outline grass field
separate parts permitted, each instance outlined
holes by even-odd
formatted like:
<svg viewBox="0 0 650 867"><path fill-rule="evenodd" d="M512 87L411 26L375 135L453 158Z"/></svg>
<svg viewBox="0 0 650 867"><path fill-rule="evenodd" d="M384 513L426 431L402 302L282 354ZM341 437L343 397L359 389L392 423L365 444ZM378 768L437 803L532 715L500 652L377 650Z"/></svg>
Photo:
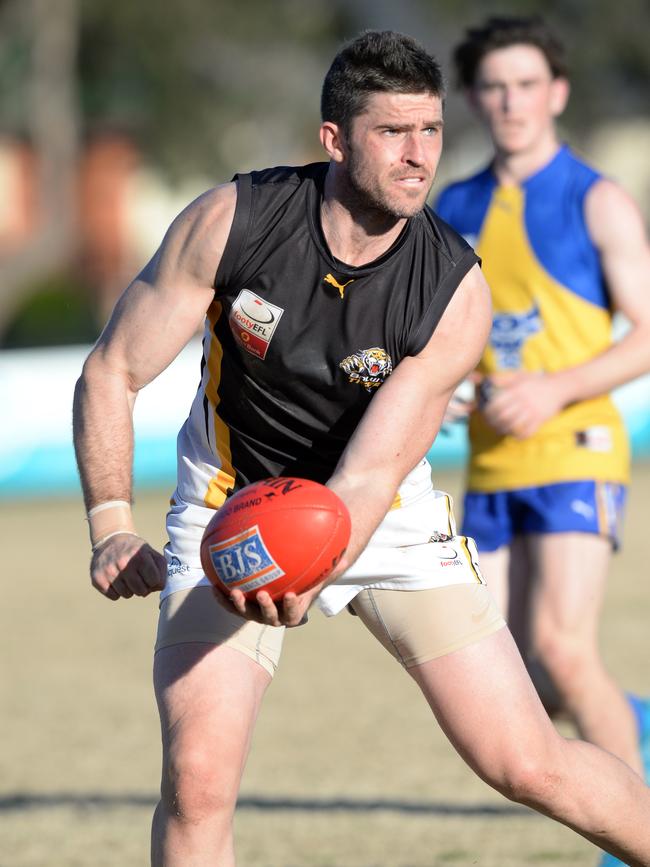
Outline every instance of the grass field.
<svg viewBox="0 0 650 867"><path fill-rule="evenodd" d="M501 798L469 772L444 739L411 681L353 617L343 614L329 621L316 612L307 627L289 632L282 663L263 708L244 782L235 826L240 867L521 867L526 864L577 867L597 864L597 852L573 833ZM74 500L0 503L4 573L0 626L1 638L0 867L142 867L148 863L149 821L156 798L159 770L159 731L150 684L150 651L156 618L156 599L108 602L91 589L87 577L88 543L81 502ZM647 693L648 623L650 604L645 538L650 490L650 466L638 465L632 485L624 551L615 558L603 631L606 659L625 687ZM135 515L140 530L154 544L163 542L166 492L139 495ZM439 486L458 493L460 477L445 472L436 479Z"/></svg>

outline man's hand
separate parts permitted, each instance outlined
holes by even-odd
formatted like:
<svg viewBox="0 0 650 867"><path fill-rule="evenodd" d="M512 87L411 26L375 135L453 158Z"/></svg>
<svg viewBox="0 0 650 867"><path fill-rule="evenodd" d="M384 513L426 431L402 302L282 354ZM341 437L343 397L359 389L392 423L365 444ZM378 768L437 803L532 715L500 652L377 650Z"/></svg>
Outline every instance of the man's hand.
<svg viewBox="0 0 650 867"><path fill-rule="evenodd" d="M519 439L524 439L533 435L544 423L557 415L565 405L564 395L559 383L551 374L519 372L498 373L490 376L490 392L488 400L482 405L481 410L487 422L501 435L511 435Z"/></svg>
<svg viewBox="0 0 650 867"><path fill-rule="evenodd" d="M134 595L144 597L156 590L163 590L166 578L166 562L164 557L141 538L131 533L120 533L111 537L93 553L90 569L91 580L94 587L105 596L114 601L120 598L130 598Z"/></svg>
<svg viewBox="0 0 650 867"><path fill-rule="evenodd" d="M478 374L472 373L455 389L447 405L443 419L442 425L442 429L451 424L467 421L470 414L476 407L476 384L480 378Z"/></svg>
<svg viewBox="0 0 650 867"><path fill-rule="evenodd" d="M214 592L221 603L229 610L248 620L252 620L266 625L277 626L295 627L300 625L304 622L307 611L327 582L324 581L301 594L290 592L286 593L282 599L274 602L267 591L262 590L258 591L255 601L248 600L240 590L233 589L228 597L215 587Z"/></svg>

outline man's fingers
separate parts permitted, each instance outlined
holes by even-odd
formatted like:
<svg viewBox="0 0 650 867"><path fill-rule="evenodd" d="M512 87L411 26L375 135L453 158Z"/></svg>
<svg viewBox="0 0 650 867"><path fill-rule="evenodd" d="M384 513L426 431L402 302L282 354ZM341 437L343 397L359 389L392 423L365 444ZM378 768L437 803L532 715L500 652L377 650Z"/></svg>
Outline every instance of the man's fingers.
<svg viewBox="0 0 650 867"><path fill-rule="evenodd" d="M130 537L126 540L117 538L112 545L110 541L96 552L91 565L91 575L94 586L109 599L129 598L133 596L146 597L154 590L164 589L166 575L166 559L141 539L134 543L134 537Z"/></svg>
<svg viewBox="0 0 650 867"><path fill-rule="evenodd" d="M140 556L140 561L138 564L138 572L148 593L152 590L161 590L165 587L167 567L165 558L148 545L144 545L138 553Z"/></svg>
<svg viewBox="0 0 650 867"><path fill-rule="evenodd" d="M278 609L267 591L259 591L256 596L256 601L260 609L264 623L274 626L281 626L283 624L279 616Z"/></svg>
<svg viewBox="0 0 650 867"><path fill-rule="evenodd" d="M306 618L299 601L298 596L294 593L288 593L283 597L282 604L283 613L282 622L288 627L294 627L299 625L304 622Z"/></svg>

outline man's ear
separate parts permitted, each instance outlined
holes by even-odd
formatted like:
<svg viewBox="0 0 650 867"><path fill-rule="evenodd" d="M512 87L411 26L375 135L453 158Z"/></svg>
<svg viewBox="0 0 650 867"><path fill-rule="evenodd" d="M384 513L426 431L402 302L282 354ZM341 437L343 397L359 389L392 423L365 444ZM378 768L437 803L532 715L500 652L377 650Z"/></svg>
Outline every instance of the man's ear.
<svg viewBox="0 0 650 867"><path fill-rule="evenodd" d="M561 77L557 77L553 79L551 86L551 101L550 106L553 117L557 117L561 115L566 107L570 93L570 84L567 78Z"/></svg>
<svg viewBox="0 0 650 867"><path fill-rule="evenodd" d="M331 160L340 163L344 161L348 150L346 138L341 128L337 124L330 121L326 121L321 124L320 131L320 140L323 147L329 156Z"/></svg>

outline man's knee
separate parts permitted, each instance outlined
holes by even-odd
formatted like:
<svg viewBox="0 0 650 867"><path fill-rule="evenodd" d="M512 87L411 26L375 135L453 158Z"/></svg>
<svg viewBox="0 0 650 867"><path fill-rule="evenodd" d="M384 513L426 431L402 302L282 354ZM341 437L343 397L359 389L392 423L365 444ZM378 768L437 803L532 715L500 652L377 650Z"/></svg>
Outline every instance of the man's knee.
<svg viewBox="0 0 650 867"><path fill-rule="evenodd" d="M199 743L189 748L175 751L174 757L164 763L161 790L161 801L167 813L179 821L194 824L220 817L229 820L234 812L238 788L238 776L234 773L230 773L216 762L208 749Z"/></svg>
<svg viewBox="0 0 650 867"><path fill-rule="evenodd" d="M533 650L550 676L556 688L563 693L570 692L587 682L587 674L598 661L597 651L593 644L577 635L561 629L544 627L538 629L534 639Z"/></svg>
<svg viewBox="0 0 650 867"><path fill-rule="evenodd" d="M486 782L510 800L532 807L543 807L545 811L552 810L562 788L562 777L560 769L550 764L547 757L541 754L517 752L509 755L482 775Z"/></svg>

